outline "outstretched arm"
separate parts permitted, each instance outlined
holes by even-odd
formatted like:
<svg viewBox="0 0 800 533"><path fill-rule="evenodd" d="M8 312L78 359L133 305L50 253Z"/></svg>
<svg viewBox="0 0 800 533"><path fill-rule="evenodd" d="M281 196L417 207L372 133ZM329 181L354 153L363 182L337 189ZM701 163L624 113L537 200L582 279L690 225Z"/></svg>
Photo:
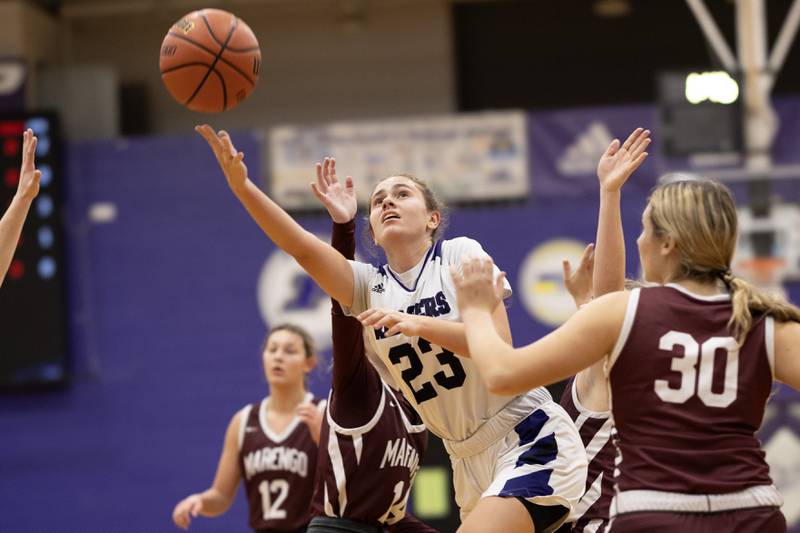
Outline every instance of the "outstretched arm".
<svg viewBox="0 0 800 533"><path fill-rule="evenodd" d="M229 509L235 498L237 486L241 478L238 463L238 438L240 424L247 423L241 417L241 410L232 417L226 432L223 449L218 465L216 475L211 487L202 492L190 495L177 504L173 512L173 522L182 529L188 529L192 518L200 515L210 517L221 515Z"/></svg>
<svg viewBox="0 0 800 533"><path fill-rule="evenodd" d="M16 249L27 214L34 199L38 195L41 172L35 168L35 155L37 144L37 139L30 128L23 133L22 162L17 190L10 205L0 220L0 285L2 285Z"/></svg>
<svg viewBox="0 0 800 533"><path fill-rule="evenodd" d="M333 419L340 425L351 428L361 426L369 421L374 414L382 392L382 386L379 375L366 359L364 353L363 328L357 319L345 315L337 301L332 298L332 335L333 373L330 412ZM317 174L317 181L312 184L312 190L334 220L331 245L347 259L354 259L357 204L352 177L347 176L344 183L339 182L335 172L335 158L326 158Z"/></svg>
<svg viewBox="0 0 800 533"><path fill-rule="evenodd" d="M208 125L196 126L196 131L207 141L218 161L234 194L261 228L276 245L292 256L326 293L346 306L351 306L353 297L354 279L351 266L345 258L328 244L323 242L303 228L254 184L248 178L247 168L244 163L244 154L235 149L228 134L224 131L216 132ZM318 163L317 172L321 172L322 168Z"/></svg>
<svg viewBox="0 0 800 533"><path fill-rule="evenodd" d="M610 292L623 290L625 279L625 247L621 215L621 189L628 179L648 156L646 149L650 143L650 131L636 128L621 146L618 139L613 140L599 161L597 171L600 187L600 203L596 241L594 280L594 298Z"/></svg>
<svg viewBox="0 0 800 533"><path fill-rule="evenodd" d="M496 305L502 293L502 280L493 281L492 260L474 259L464 264L462 276L452 270L460 308L472 357L478 367L482 378L491 392L504 395L515 395L537 387L560 381L595 363L611 352L621 329L627 305L628 294L624 292L610 294L588 304L558 329L533 344L516 349L505 343L496 332L491 317L491 311Z"/></svg>

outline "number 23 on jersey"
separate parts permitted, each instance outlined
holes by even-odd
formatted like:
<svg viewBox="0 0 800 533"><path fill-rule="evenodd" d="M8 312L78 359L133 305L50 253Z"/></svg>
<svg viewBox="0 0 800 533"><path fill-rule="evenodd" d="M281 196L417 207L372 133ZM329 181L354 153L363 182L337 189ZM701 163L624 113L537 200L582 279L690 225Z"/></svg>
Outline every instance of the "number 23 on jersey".
<svg viewBox="0 0 800 533"><path fill-rule="evenodd" d="M402 365L406 358L409 366L401 371L401 377L412 392L416 403L420 404L438 396L438 387L451 390L462 386L466 378L466 373L458 357L448 350L434 346L427 340L419 338L415 346L410 343L405 343L392 347L389 352L389 359L393 365ZM415 384L414 381L423 373L424 365L437 364L430 361L434 348L441 350L434 354L440 368L433 376L433 382L427 381Z"/></svg>

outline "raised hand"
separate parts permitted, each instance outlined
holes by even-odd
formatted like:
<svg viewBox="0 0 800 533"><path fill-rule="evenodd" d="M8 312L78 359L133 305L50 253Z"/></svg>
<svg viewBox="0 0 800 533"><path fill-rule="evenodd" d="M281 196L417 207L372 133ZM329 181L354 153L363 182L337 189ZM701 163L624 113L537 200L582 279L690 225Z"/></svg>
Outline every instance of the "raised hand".
<svg viewBox="0 0 800 533"><path fill-rule="evenodd" d="M244 154L236 150L227 132L223 130L217 132L210 126L206 124L195 127L195 131L199 133L208 143L217 159L219 164L225 175L229 185L235 193L244 186L248 178L248 171L244 161Z"/></svg>
<svg viewBox="0 0 800 533"><path fill-rule="evenodd" d="M651 141L649 137L651 131L638 128L633 131L621 146L618 138L612 141L598 163L597 172L601 189L609 191L619 191L633 172L644 162L648 155L645 151Z"/></svg>
<svg viewBox="0 0 800 533"><path fill-rule="evenodd" d="M410 337L419 336L421 327L419 323L419 318L415 315L387 309L368 309L360 314L357 318L363 326L372 327L376 329L389 328L385 335L390 336L400 333Z"/></svg>
<svg viewBox="0 0 800 533"><path fill-rule="evenodd" d="M315 443L319 444L322 420L325 412L317 406L311 403L306 403L299 405L296 409L297 417L308 426L311 436Z"/></svg>
<svg viewBox="0 0 800 533"><path fill-rule="evenodd" d="M35 156L38 140L29 127L23 134L22 162L20 172L17 193L15 193L23 199L31 200L37 196L40 188L40 184L41 172L35 168Z"/></svg>
<svg viewBox="0 0 800 533"><path fill-rule="evenodd" d="M202 512L203 506L202 498L200 494L192 494L177 504L173 512L173 520L176 526L186 530L190 527L191 519L197 516Z"/></svg>
<svg viewBox="0 0 800 533"><path fill-rule="evenodd" d="M486 258L475 258L462 261L462 271L460 275L454 264L449 267L456 289L456 295L459 307L462 312L467 309L481 309L485 311L492 312L502 300L504 292L504 283L505 273L503 272L494 280L494 271L492 259Z"/></svg>
<svg viewBox="0 0 800 533"><path fill-rule="evenodd" d="M563 269L563 281L565 286L575 302L577 308L585 304L592 300L593 296L594 244L589 244L585 249L580 259L580 263L577 269L573 272L569 261L565 259L562 263Z"/></svg>
<svg viewBox="0 0 800 533"><path fill-rule="evenodd" d="M355 217L357 210L357 203L352 176L346 176L344 184L339 181L336 175L335 158L327 156L322 163L316 163L316 173L317 179L315 183L311 183L311 188L316 196L326 208L335 223L347 223Z"/></svg>

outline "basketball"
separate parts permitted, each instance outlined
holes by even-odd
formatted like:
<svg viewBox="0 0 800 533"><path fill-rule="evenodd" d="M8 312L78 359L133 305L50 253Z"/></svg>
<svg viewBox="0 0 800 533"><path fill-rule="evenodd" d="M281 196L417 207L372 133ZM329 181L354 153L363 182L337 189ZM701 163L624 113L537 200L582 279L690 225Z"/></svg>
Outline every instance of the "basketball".
<svg viewBox="0 0 800 533"><path fill-rule="evenodd" d="M163 41L160 52L160 70L163 82L168 91L177 102L193 111L215 113L229 110L248 97L257 83L260 69L261 53L257 39L248 25L231 13L217 9L202 9L185 15L172 26Z"/></svg>

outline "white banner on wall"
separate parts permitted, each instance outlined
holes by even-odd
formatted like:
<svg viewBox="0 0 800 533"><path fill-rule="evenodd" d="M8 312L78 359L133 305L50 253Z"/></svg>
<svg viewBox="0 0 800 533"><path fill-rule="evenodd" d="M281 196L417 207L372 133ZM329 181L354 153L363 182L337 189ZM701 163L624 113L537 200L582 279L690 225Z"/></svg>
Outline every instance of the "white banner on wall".
<svg viewBox="0 0 800 533"><path fill-rule="evenodd" d="M524 112L514 111L455 115L410 119L355 122L338 122L316 127L276 127L270 131L270 190L274 200L289 210L320 207L308 185L314 178L314 164L327 156L335 156L340 180L349 175L354 176L360 203L366 202L375 184L383 178L398 173L411 174L423 179L446 201L498 200L524 198L529 192L526 121Z"/></svg>

